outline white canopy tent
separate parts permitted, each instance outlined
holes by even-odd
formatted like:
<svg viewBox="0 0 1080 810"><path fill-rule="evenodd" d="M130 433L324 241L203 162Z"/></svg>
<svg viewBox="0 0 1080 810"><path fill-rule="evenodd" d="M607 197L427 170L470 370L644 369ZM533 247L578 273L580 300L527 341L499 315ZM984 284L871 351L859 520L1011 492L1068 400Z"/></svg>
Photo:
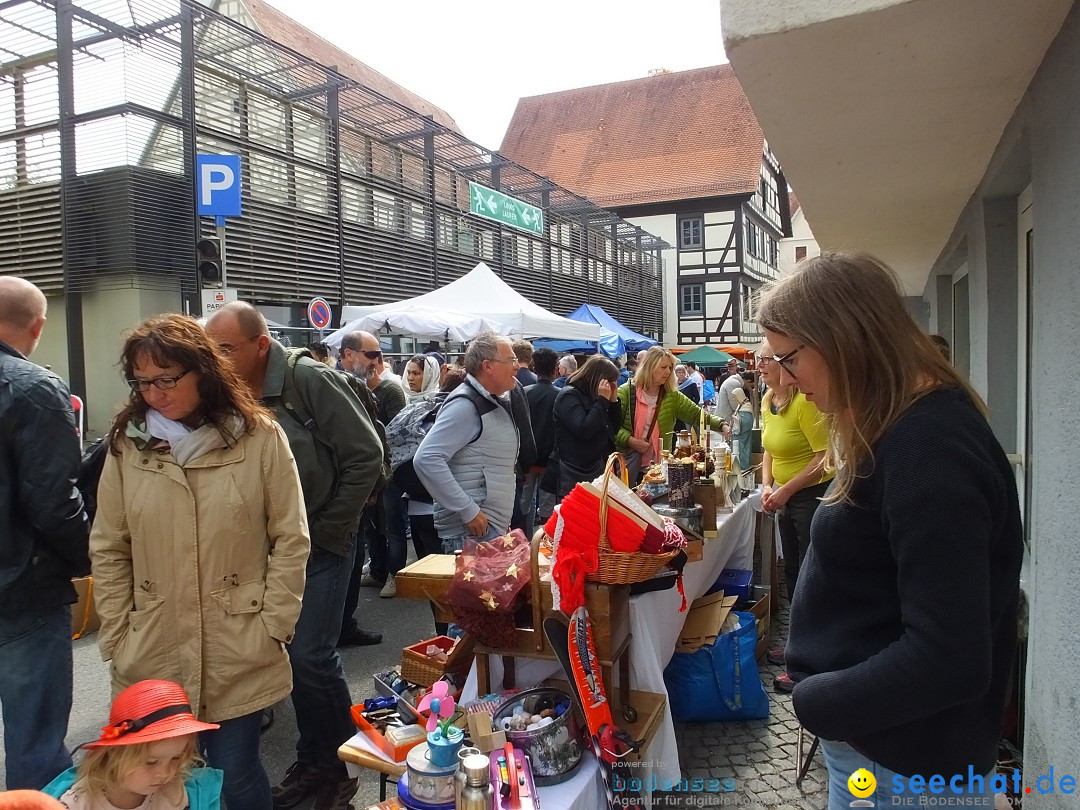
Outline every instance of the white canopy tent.
<svg viewBox="0 0 1080 810"><path fill-rule="evenodd" d="M337 349L345 333L360 330L376 334L383 330L392 331L429 340L466 342L482 331L488 330L501 334L506 331L501 323L478 315L423 307L405 310L379 308L360 317L349 321L326 339L327 344Z"/></svg>
<svg viewBox="0 0 1080 810"><path fill-rule="evenodd" d="M343 326L327 339L328 345L338 346L344 334L358 330L375 332L387 325L413 335L442 340L450 329L450 339L467 341L486 328L511 337L540 337L599 341L601 329L597 324L574 321L554 314L526 299L501 279L482 261L466 275L436 290L410 299L374 306L344 306L342 313Z"/></svg>

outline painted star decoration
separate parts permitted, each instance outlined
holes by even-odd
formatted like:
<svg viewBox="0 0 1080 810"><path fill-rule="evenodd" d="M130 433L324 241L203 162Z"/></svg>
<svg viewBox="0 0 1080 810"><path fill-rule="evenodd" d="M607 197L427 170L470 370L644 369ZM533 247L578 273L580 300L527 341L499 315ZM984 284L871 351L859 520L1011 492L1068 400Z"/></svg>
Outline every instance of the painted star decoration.
<svg viewBox="0 0 1080 810"><path fill-rule="evenodd" d="M504 548L509 549L513 548L515 544L515 540L513 536L507 533L502 539L503 544Z"/></svg>
<svg viewBox="0 0 1080 810"><path fill-rule="evenodd" d="M480 600L486 604L489 610L494 611L498 605L495 595L490 591L484 590L480 595Z"/></svg>
<svg viewBox="0 0 1080 810"><path fill-rule="evenodd" d="M462 576L463 581L471 581L474 579L474 575L471 570L467 570Z"/></svg>
<svg viewBox="0 0 1080 810"><path fill-rule="evenodd" d="M517 563L512 563L506 571L506 576L514 578L517 578L518 574L520 570L516 564Z"/></svg>

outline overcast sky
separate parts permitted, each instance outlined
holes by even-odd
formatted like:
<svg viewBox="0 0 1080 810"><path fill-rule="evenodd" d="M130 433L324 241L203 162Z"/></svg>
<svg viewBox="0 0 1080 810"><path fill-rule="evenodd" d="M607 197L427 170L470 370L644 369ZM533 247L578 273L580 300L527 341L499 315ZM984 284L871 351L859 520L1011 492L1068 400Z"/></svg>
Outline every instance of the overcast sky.
<svg viewBox="0 0 1080 810"><path fill-rule="evenodd" d="M519 0L414 0L407 2L380 0L268 0L273 6L398 83L449 113L469 139L489 149L498 149L519 97L643 77L653 69L684 70L727 62L721 38L719 0L553 0L526 2Z"/></svg>

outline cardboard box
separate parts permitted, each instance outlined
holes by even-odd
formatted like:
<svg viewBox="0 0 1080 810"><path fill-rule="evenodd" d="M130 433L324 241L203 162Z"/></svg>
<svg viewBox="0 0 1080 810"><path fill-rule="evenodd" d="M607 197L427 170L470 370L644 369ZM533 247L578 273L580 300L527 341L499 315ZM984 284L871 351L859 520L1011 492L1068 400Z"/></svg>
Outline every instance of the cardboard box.
<svg viewBox="0 0 1080 810"><path fill-rule="evenodd" d="M682 632L676 647L676 652L693 653L703 646L713 643L719 634L720 628L737 601L737 596L727 596L722 591L699 598L693 602L687 615Z"/></svg>
<svg viewBox="0 0 1080 810"><path fill-rule="evenodd" d="M697 539L688 539L686 549L687 559L688 563L703 560L703 555L704 545L703 540Z"/></svg>
<svg viewBox="0 0 1080 810"><path fill-rule="evenodd" d="M760 660L768 650L771 625L771 595L769 589L761 586L754 586L753 593L754 602L747 607L747 611L755 615L758 640L756 650L756 657Z"/></svg>
<svg viewBox="0 0 1080 810"><path fill-rule="evenodd" d="M78 602L72 606L72 638L77 639L100 629L100 620L96 612L93 599L92 577L73 578L72 582L75 587L78 597Z"/></svg>

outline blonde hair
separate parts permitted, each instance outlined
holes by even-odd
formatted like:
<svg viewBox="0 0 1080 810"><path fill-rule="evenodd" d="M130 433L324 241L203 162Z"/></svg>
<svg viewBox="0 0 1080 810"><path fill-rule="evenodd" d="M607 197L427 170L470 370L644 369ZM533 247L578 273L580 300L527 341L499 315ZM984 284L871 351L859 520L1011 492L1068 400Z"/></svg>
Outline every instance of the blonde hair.
<svg viewBox="0 0 1080 810"><path fill-rule="evenodd" d="M83 788L92 796L104 797L111 790L122 784L125 778L143 764L149 754L149 746L159 740L154 741L101 747L89 749L77 772L75 784ZM175 777L169 784L182 787L194 768L204 763L196 748L196 733L188 734L188 743L181 755L181 759Z"/></svg>
<svg viewBox="0 0 1080 810"><path fill-rule="evenodd" d="M645 352L645 356L640 361L634 376L634 382L639 387L651 387L654 373L663 361L667 360L671 362L672 370L668 377L665 387L670 393L678 390L674 370L677 363L674 355L663 347L657 345L651 347Z"/></svg>
<svg viewBox="0 0 1080 810"><path fill-rule="evenodd" d="M826 459L827 469L835 471L836 484L826 501L849 500L852 489L879 441L910 406L932 390L953 386L964 391L983 414L987 411L981 398L942 355L907 311L896 274L887 264L869 254L853 252L826 252L798 263L792 273L766 287L757 319L760 326L820 352L828 369L830 407L830 444Z"/></svg>

